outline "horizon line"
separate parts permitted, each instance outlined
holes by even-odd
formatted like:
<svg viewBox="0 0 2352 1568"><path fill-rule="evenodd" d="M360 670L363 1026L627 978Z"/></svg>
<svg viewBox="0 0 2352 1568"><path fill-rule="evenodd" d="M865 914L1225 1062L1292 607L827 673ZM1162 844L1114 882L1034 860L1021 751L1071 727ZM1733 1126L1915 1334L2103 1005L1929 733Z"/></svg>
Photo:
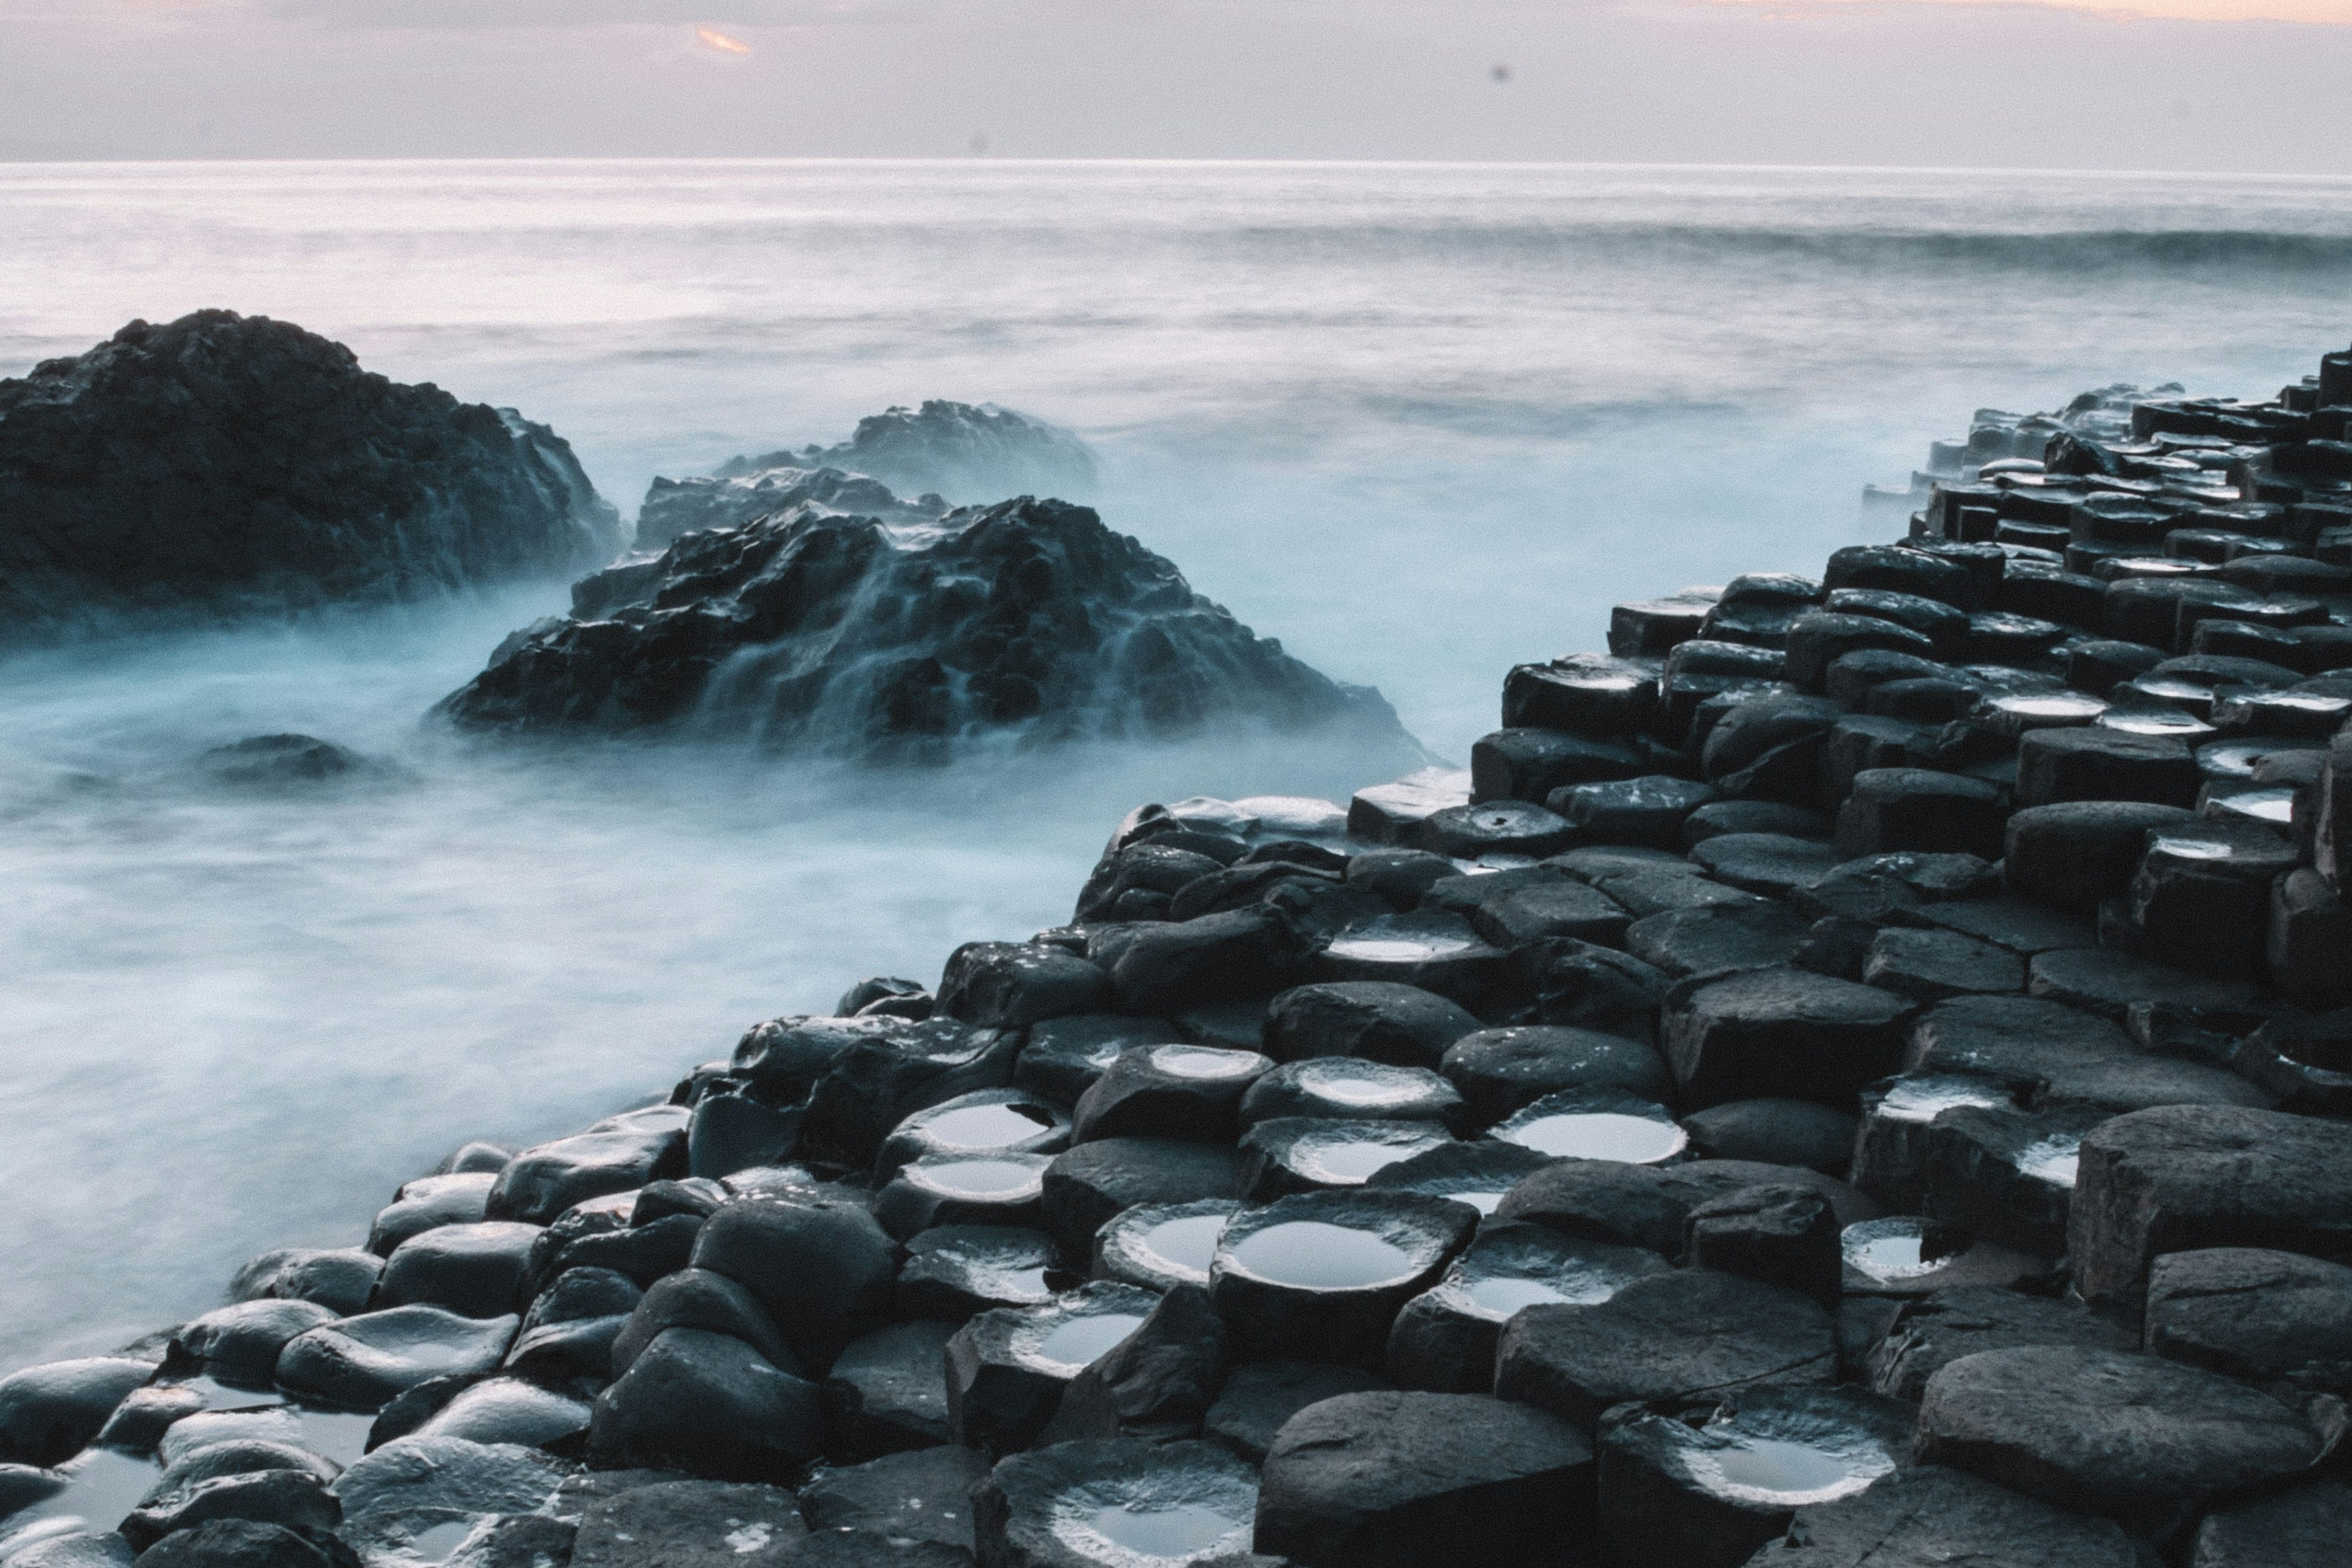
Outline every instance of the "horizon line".
<svg viewBox="0 0 2352 1568"><path fill-rule="evenodd" d="M193 168L217 165L321 166L352 164L674 164L969 166L1005 165L1085 166L1534 169L1801 174L1880 174L2089 176L2116 178L2352 183L2352 172L2336 174L2243 170L2197 170L2034 165L1905 164L1449 158L1314 158L1109 155L1086 156L677 153L653 154L557 153L499 154L215 155L186 157L0 157L0 171L61 167Z"/></svg>

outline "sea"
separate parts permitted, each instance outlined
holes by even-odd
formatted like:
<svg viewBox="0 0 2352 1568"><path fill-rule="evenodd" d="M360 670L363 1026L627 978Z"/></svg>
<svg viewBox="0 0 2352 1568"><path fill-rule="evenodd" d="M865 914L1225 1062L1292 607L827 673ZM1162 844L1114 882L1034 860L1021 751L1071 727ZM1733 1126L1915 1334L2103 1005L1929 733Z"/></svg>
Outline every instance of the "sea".
<svg viewBox="0 0 2352 1568"><path fill-rule="evenodd" d="M1331 677L1377 686L1431 751L1457 762L1489 727L1508 666L1601 646L1612 602L1761 569L1817 570L1828 551L1889 532L1859 505L1865 481L1896 485L1979 406L2038 412L2113 382L2266 396L2352 338L2352 181L2071 173L1401 163L1026 163L632 161L0 164L0 376L86 349L126 322L217 306L292 321L348 343L367 367L552 424L627 519L652 477L703 473L732 455L845 438L859 416L931 397L1001 404L1078 431L1099 453L1103 517L1180 564L1197 588ZM1361 761L1307 742L1204 742L874 774L725 747L463 745L421 721L510 631L567 602L552 581L364 613L22 652L0 662L0 1364L101 1352L214 1306L238 1262L269 1247L356 1245L397 1185L473 1137L525 1145L654 1097L763 1017L818 1011L866 974L932 979L955 945L1057 924L1117 819L1145 800L1360 788ZM288 730L324 736L386 764L376 787L267 797L207 790L187 766L207 746Z"/></svg>

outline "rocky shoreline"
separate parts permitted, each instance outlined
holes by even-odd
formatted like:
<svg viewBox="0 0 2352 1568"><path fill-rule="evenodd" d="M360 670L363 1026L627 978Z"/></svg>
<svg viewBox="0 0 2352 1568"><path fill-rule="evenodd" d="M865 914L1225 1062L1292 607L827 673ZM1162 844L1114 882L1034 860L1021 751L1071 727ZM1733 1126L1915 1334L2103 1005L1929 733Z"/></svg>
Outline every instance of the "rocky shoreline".
<svg viewBox="0 0 2352 1568"><path fill-rule="evenodd" d="M2352 1382L2352 353L2266 403L2095 395L2046 419L1986 415L1914 484L1906 541L1838 551L1819 580L1771 573L1616 608L1608 649L1518 667L1468 771L1429 769L1339 803L1276 798L1146 805L1117 827L1064 928L958 949L935 986L880 977L854 985L831 1016L772 1019L654 1103L520 1152L473 1143L404 1187L353 1247L256 1258L219 1310L121 1351L0 1379L0 1566L885 1564L1049 1568L1683 1565L2228 1568L2347 1562L2352 1511L2340 1451Z"/></svg>

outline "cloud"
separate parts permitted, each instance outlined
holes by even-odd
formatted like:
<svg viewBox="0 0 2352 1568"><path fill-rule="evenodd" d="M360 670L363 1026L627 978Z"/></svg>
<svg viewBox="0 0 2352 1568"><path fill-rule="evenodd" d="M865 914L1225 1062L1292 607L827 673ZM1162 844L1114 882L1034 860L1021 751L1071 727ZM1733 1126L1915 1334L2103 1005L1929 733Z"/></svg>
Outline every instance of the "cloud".
<svg viewBox="0 0 2352 1568"><path fill-rule="evenodd" d="M1712 0L1713 4L1768 8L1786 15L1819 16L1862 7L1879 10L1963 6L1979 9L2064 11L2112 18L2119 21L2279 22L2352 27L2352 0Z"/></svg>

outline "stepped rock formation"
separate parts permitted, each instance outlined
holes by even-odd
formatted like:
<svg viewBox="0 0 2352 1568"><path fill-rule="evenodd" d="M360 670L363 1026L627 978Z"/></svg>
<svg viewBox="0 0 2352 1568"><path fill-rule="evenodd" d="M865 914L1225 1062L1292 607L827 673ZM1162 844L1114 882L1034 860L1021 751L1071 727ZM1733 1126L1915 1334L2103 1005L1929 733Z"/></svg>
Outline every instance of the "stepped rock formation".
<svg viewBox="0 0 2352 1568"><path fill-rule="evenodd" d="M1936 1563L2293 1568L2344 1562L2352 1513L2340 1453L2352 1365L2352 353L2272 403L2136 402L2129 431L2068 426L2033 457L1969 460L1929 487L1906 542L1838 551L1820 581L1776 572L1614 609L1610 650L1517 668L1467 773L1429 769L1339 803L1270 796L1144 805L1117 826L1064 926L949 953L935 986L879 975L852 984L828 1016L769 1019L649 1106L520 1152L468 1143L331 1250L267 1253L238 1275L235 1303L128 1349L0 1379L0 1467L42 1509L121 1483L68 1463L88 1445L160 1449L169 1467L122 1527L0 1564L126 1561L135 1542L176 1562L407 1560L415 1521L466 1537L449 1561L744 1562L1199 1568L1853 1568ZM1045 615L1046 584L1086 551L1151 561L1072 507L1020 501L903 545L871 523L810 515L709 534L583 591L637 614L565 628L548 658L635 646L664 616L840 605L840 584L898 584L892 553L969 566L989 541L1025 541L967 592ZM336 1475L315 1407L378 1409L372 1455ZM206 1413L203 1375L289 1397L288 1411Z"/></svg>
<svg viewBox="0 0 2352 1568"><path fill-rule="evenodd" d="M1332 683L1192 591L1174 566L1079 506L1025 498L907 528L808 505L738 528L690 533L654 560L616 567L577 584L573 616L518 633L478 677L436 709L464 728L516 732L667 729L881 762L944 759L959 742L1010 731L1025 742L1172 737L1225 725L1284 732L1332 728L1407 757L1419 752L1375 691Z"/></svg>
<svg viewBox="0 0 2352 1568"><path fill-rule="evenodd" d="M893 521L921 521L947 510L948 500L979 504L1023 494L1087 498L1097 481L1095 458L1081 439L1045 423L992 406L930 399L914 412L899 406L861 420L849 442L731 458L708 478L655 479L640 509L636 539L638 550L660 550L690 531L735 526L805 501ZM890 494L890 489L921 498L909 501Z"/></svg>
<svg viewBox="0 0 2352 1568"><path fill-rule="evenodd" d="M125 616L206 618L409 598L512 578L573 574L605 564L619 549L618 516L598 497L563 439L510 411L464 404L432 384L408 386L361 369L352 351L287 322L207 310L162 326L136 321L80 357L44 362L24 379L0 381L0 625L4 637L36 637Z"/></svg>

